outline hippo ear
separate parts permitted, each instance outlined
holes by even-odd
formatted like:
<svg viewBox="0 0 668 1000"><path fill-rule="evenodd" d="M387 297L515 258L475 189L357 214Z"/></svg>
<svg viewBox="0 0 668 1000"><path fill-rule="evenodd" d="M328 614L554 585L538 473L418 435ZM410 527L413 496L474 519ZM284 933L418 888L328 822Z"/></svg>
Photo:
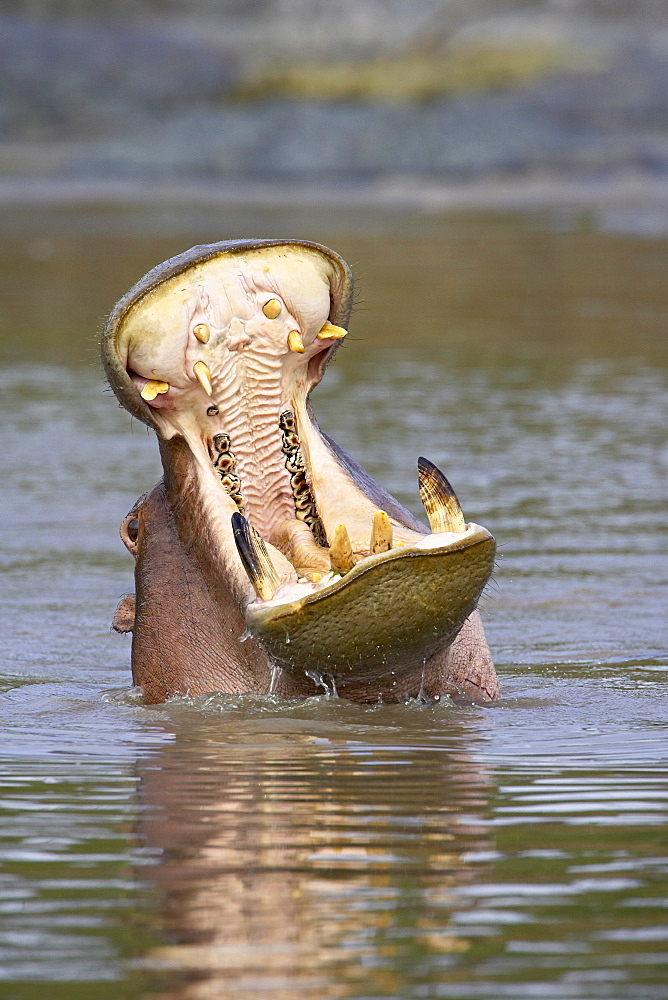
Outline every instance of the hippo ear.
<svg viewBox="0 0 668 1000"><path fill-rule="evenodd" d="M112 623L111 629L119 633L125 633L132 632L134 628L135 618L135 607L136 601L135 594L125 594L121 599L115 612Z"/></svg>
<svg viewBox="0 0 668 1000"><path fill-rule="evenodd" d="M136 558L138 554L140 521L141 510L147 495L143 494L135 503L120 525L119 533L122 541L130 553Z"/></svg>

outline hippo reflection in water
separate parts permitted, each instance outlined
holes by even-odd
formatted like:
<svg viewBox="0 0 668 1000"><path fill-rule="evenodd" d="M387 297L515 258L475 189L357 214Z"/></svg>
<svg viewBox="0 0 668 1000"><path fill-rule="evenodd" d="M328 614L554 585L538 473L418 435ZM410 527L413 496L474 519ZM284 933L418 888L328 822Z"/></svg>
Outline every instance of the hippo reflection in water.
<svg viewBox="0 0 668 1000"><path fill-rule="evenodd" d="M124 408L156 430L165 478L133 507L121 526L121 538L135 558L136 600L126 596L114 618L117 631L133 631L132 674L148 702L207 692L275 692L283 696L315 694L325 684L353 701L395 701L422 694L488 701L498 698L498 684L476 605L493 568L495 542L487 530L464 519L455 494L442 473L424 458L418 461L419 490L429 520L430 532L318 428L308 398L345 335L352 303L352 276L346 263L328 248L304 241L240 240L196 247L154 268L115 306L103 338L103 359L109 382Z"/></svg>

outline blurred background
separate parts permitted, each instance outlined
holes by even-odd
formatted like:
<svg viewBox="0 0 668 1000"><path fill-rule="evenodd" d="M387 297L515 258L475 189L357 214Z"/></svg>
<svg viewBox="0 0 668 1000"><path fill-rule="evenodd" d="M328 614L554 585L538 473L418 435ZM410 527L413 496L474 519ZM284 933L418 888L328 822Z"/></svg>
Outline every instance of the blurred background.
<svg viewBox="0 0 668 1000"><path fill-rule="evenodd" d="M56 1000L206 1000L220 997L497 1000L664 1000L666 993L668 795L667 516L668 450L668 4L659 0L3 0L0 17L0 566L4 586L0 640L0 992L12 1000ZM100 332L115 301L150 267L194 244L248 236L314 239L339 251L353 266L358 291L349 336L313 397L320 425L419 516L415 459L424 453L446 471L469 518L490 528L499 542L498 570L480 605L505 698L492 709L441 705L355 706L324 697L297 703L219 696L146 708L130 686L130 639L108 632L118 597L133 588L132 565L116 531L130 506L161 474L156 441L106 393L98 358Z"/></svg>
<svg viewBox="0 0 668 1000"><path fill-rule="evenodd" d="M148 182L249 184L264 181L313 185L322 189L361 184L401 197L418 185L446 183L549 180L666 182L668 174L668 9L662 0L136 0L4 0L0 22L0 175L4 192L30 190L30 183Z"/></svg>

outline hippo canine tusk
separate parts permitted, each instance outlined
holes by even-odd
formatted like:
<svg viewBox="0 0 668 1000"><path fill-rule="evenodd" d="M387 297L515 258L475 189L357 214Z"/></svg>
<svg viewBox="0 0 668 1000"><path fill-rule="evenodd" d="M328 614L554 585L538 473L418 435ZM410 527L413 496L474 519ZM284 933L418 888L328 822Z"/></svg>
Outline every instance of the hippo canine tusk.
<svg viewBox="0 0 668 1000"><path fill-rule="evenodd" d="M202 361L199 361L194 364L193 369L194 374L201 386L209 397L213 393L211 377L211 373L206 363Z"/></svg>
<svg viewBox="0 0 668 1000"><path fill-rule="evenodd" d="M288 335L287 342L290 351L301 354L304 353L305 349L302 337L300 332L296 330L292 330Z"/></svg>
<svg viewBox="0 0 668 1000"><path fill-rule="evenodd" d="M420 496L429 520L431 530L434 534L445 532L463 533L466 529L466 523L457 497L451 485L445 476L435 465L421 456L418 460L418 475Z"/></svg>
<svg viewBox="0 0 668 1000"><path fill-rule="evenodd" d="M278 576L268 553L263 539L241 513L235 511L231 518L234 537L239 555L250 580L259 598L263 601L268 601L272 599L280 583Z"/></svg>

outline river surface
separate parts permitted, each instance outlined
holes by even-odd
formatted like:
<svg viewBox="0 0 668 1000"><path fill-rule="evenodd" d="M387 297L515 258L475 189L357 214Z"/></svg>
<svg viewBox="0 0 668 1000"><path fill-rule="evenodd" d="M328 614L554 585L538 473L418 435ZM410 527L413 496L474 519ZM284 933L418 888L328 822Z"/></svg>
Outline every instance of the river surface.
<svg viewBox="0 0 668 1000"><path fill-rule="evenodd" d="M242 211L119 207L3 212L0 248L3 509L0 524L3 602L0 672L0 995L5 1000L181 1000L309 998L663 1000L668 996L668 821L667 490L668 228L665 214L630 209L522 214L426 216ZM458 492L466 516L490 528L499 542L498 570L480 605L505 696L494 708L410 704L363 707L325 696L301 701L215 695L148 708L130 687L130 641L108 631L118 596L132 589L131 562L116 533L133 500L159 477L153 435L117 407L97 367L96 331L114 301L150 266L196 242L247 235L302 236L330 244L356 266L358 301L348 340L313 398L322 425L378 479L419 515L415 460L423 453L443 468Z"/></svg>

